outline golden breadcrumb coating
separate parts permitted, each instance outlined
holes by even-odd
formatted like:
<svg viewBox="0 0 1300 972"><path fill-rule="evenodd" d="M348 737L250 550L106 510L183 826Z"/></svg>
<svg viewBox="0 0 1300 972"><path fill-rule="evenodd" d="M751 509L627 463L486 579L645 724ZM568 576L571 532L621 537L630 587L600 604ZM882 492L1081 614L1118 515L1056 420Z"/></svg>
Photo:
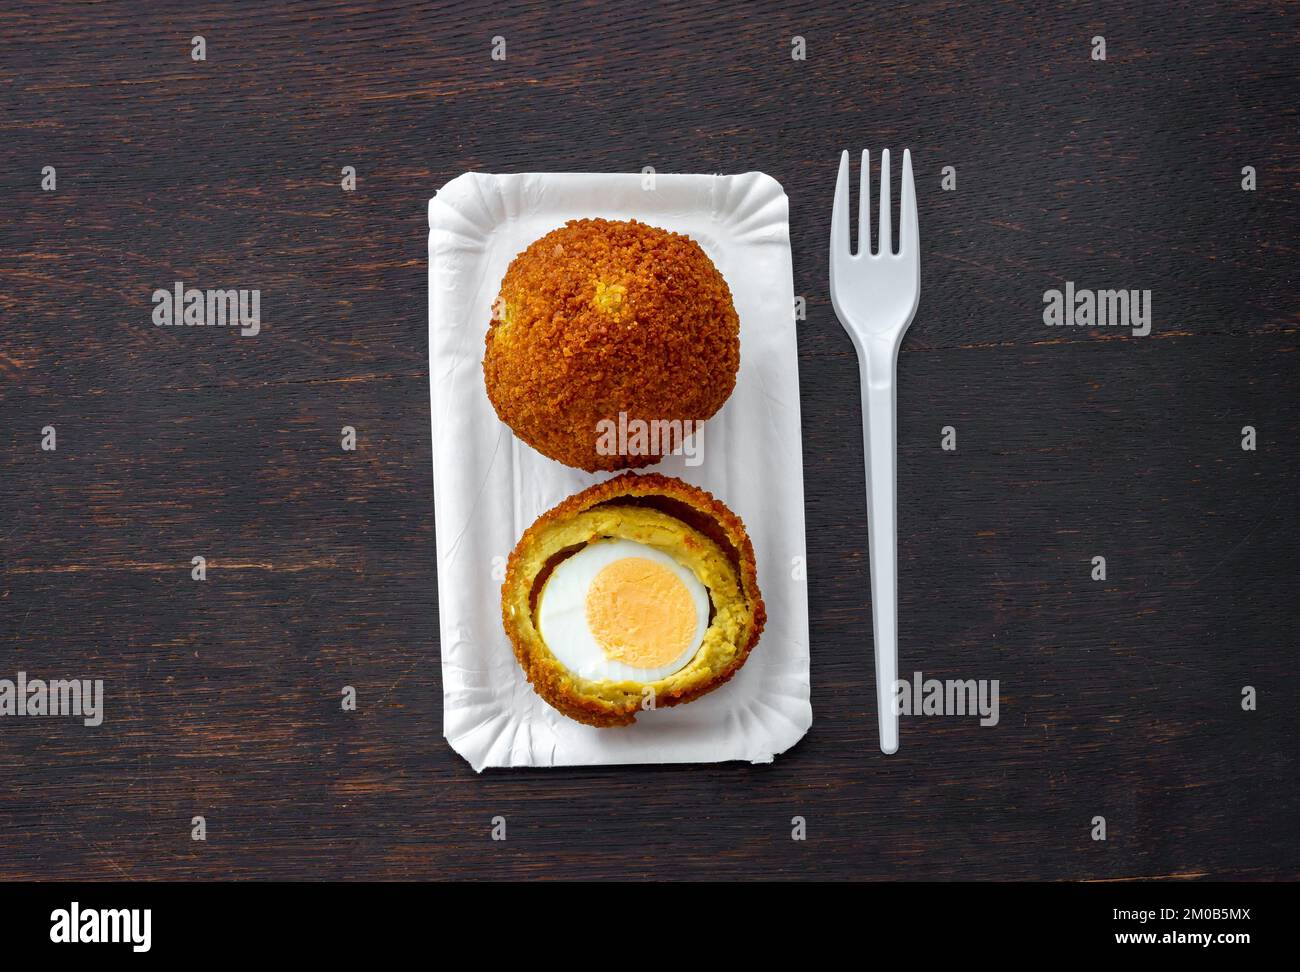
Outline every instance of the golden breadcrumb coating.
<svg viewBox="0 0 1300 972"><path fill-rule="evenodd" d="M622 412L629 422L704 421L713 415L732 393L739 365L739 322L726 281L698 244L689 237L638 222L576 219L536 240L512 261L503 279L487 334L483 366L487 393L499 417L524 441L540 452L563 463L589 471L640 467L659 461L676 443L661 444L657 455L607 455L598 448L599 422L618 423Z"/></svg>
<svg viewBox="0 0 1300 972"><path fill-rule="evenodd" d="M652 690L655 709L689 702L726 683L745 662L765 627L766 611L759 589L752 545L740 519L709 493L677 479L655 474L629 473L591 487L565 500L532 523L511 553L502 590L503 624L521 666L538 695L566 716L596 727L631 725ZM540 590L557 563L585 544L610 535L656 546L693 571L708 590L712 615L700 649L686 667L653 682L586 680L569 671L556 659L537 630L534 614Z"/></svg>

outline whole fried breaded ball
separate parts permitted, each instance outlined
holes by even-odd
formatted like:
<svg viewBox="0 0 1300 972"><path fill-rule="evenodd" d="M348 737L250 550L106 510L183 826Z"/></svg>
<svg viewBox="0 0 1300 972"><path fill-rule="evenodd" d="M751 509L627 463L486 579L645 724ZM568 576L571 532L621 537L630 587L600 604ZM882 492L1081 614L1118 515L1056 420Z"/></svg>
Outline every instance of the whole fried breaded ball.
<svg viewBox="0 0 1300 972"><path fill-rule="evenodd" d="M698 244L689 237L632 220L576 219L536 240L510 263L493 309L483 364L487 393L499 417L527 444L555 460L589 471L634 468L654 463L678 445L667 423L704 422L721 407L734 389L739 363L739 322L726 281ZM636 435L652 423L665 434Z"/></svg>

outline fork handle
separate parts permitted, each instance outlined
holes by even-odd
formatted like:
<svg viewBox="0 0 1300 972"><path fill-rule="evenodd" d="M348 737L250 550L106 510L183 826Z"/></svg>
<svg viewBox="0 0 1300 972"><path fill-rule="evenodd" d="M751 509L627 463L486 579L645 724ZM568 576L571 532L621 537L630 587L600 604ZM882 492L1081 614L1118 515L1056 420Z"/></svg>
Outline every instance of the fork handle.
<svg viewBox="0 0 1300 972"><path fill-rule="evenodd" d="M898 716L894 702L894 687L897 676L897 623L896 496L896 410L895 383L898 340L868 339L859 350L868 509L868 520L875 666L880 747L884 754L896 753L898 746Z"/></svg>

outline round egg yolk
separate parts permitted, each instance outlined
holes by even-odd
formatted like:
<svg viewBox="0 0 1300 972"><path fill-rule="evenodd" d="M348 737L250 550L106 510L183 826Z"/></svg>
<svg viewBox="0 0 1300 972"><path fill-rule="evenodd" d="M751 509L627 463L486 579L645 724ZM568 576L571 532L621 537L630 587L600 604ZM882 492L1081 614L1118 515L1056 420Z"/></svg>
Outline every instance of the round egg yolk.
<svg viewBox="0 0 1300 972"><path fill-rule="evenodd" d="M644 557L627 557L609 563L596 574L588 588L585 613L590 631L608 658L638 668L655 668L674 662L690 645L697 629L696 609L690 593L680 578L667 567Z"/></svg>

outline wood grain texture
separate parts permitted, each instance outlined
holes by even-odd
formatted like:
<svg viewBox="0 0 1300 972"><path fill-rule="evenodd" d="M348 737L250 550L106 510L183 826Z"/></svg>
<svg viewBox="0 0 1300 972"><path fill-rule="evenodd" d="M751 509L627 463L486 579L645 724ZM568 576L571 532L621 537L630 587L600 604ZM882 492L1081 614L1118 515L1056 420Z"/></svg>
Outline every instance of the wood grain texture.
<svg viewBox="0 0 1300 972"><path fill-rule="evenodd" d="M12 8L0 14L3 242L0 252L0 672L104 678L106 725L19 718L0 720L0 878L965 878L1298 877L1296 611L1300 356L1297 352L1297 11L1288 3L1006 6L930 2L908 6L785 4L452 5L320 3L202 10L129 4ZM426 199L460 171L635 171L647 164L662 172L768 171L790 194L796 290L809 300L800 332L814 723L806 739L774 764L473 773L442 740L426 331ZM924 242L922 302L898 365L901 669L1001 681L1001 724L914 718L892 759L877 752L856 358L828 303L825 254L834 170L840 148L913 148ZM152 326L150 292L173 282L261 288L264 329L258 337ZM1042 292L1064 283L1153 290L1154 326L1148 338L1042 326ZM360 711L339 711L343 684L359 688ZM358 452L339 451L341 426L358 428ZM57 166L58 191L39 191L41 166ZM939 450L941 426L958 428L958 452ZM357 192L339 191L340 167L358 168ZM194 554L210 561L205 584L188 578ZM192 815L207 816L208 841L190 841ZM941 166L957 167L958 191L940 191ZM1259 711L1241 711L1241 686L1257 687ZM57 452L39 450L42 426L57 426ZM191 35L206 37L207 62L189 60ZM492 816L507 817L509 840L489 840ZM1106 36L1108 60L1089 60L1092 35ZM1257 167L1258 191L1241 191L1241 166ZM1108 557L1108 580L1088 579L1095 554ZM490 60L491 36L507 38L508 61ZM807 62L790 60L793 34L807 38ZM792 816L807 818L808 841L790 840ZM1239 448L1245 424L1258 428L1258 451ZM1109 821L1105 844L1088 837L1097 814Z"/></svg>

